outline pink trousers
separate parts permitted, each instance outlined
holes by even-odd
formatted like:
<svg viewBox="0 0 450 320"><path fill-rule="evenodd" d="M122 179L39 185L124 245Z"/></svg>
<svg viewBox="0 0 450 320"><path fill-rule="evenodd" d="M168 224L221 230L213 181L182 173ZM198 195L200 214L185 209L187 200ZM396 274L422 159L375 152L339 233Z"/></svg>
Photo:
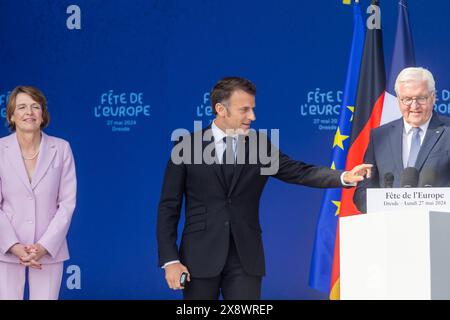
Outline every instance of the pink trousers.
<svg viewBox="0 0 450 320"><path fill-rule="evenodd" d="M58 300L63 271L63 263L56 263L42 265L42 270L29 268L28 273L28 282L30 294L30 300ZM0 300L23 300L24 296L24 290L26 278L26 267L20 264L12 263L0 262Z"/></svg>

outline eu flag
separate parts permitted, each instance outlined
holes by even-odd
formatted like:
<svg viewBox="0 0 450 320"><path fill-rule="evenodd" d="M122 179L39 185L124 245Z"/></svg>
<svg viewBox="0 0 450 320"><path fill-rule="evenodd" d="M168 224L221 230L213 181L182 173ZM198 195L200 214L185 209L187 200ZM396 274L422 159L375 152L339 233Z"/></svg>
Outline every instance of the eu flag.
<svg viewBox="0 0 450 320"><path fill-rule="evenodd" d="M355 2L353 6L354 19L353 32L353 37L347 71L343 100L341 106L339 124L334 137L332 153L331 168L345 170L347 153L349 147L354 108L356 97L361 60L364 45L365 31L365 27L359 3ZM321 206L319 218L316 230L316 234L311 264L309 280L309 286L317 290L328 293L331 285L331 277L336 235L336 231L341 198L341 189L327 189L324 194Z"/></svg>

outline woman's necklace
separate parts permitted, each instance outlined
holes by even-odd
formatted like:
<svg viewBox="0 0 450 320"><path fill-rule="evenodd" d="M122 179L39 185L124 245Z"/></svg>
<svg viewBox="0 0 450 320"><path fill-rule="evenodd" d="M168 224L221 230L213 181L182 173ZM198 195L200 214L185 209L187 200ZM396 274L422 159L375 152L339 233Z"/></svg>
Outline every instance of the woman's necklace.
<svg viewBox="0 0 450 320"><path fill-rule="evenodd" d="M36 158L40 151L39 149L32 157L25 157L22 152L22 158L25 160L32 160Z"/></svg>

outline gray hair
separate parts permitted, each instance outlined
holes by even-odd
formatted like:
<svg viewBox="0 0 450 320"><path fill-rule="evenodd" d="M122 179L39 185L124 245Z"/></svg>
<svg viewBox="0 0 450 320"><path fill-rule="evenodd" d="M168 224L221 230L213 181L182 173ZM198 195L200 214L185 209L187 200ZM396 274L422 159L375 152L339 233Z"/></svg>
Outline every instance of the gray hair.
<svg viewBox="0 0 450 320"><path fill-rule="evenodd" d="M400 84L408 82L423 82L423 81L427 82L428 90L431 94L435 92L435 81L433 76L431 72L425 68L419 67L410 67L402 70L397 77L395 84L395 91L398 97Z"/></svg>

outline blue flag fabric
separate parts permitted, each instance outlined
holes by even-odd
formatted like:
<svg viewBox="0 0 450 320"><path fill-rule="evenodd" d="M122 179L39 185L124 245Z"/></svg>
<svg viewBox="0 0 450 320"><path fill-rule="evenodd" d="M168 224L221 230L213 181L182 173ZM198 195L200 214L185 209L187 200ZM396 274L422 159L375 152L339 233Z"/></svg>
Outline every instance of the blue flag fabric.
<svg viewBox="0 0 450 320"><path fill-rule="evenodd" d="M350 137L354 107L356 97L360 66L364 44L365 34L365 27L359 3L354 3L353 8L354 14L353 37L350 55L348 64L346 81L345 86L339 121L339 125L334 138L331 168L344 170L350 141ZM341 189L327 189L324 194L322 201L319 218L316 229L316 233L309 278L309 286L317 290L328 293L330 290L330 285L337 225L341 196Z"/></svg>
<svg viewBox="0 0 450 320"><path fill-rule="evenodd" d="M401 116L394 88L395 86L395 81L400 71L407 67L411 67L416 66L414 47L408 11L407 2L406 0L399 0L398 5L398 12L397 27L394 44L392 58L385 96L381 121L380 125L390 122L401 117Z"/></svg>
<svg viewBox="0 0 450 320"><path fill-rule="evenodd" d="M394 87L396 78L402 69L408 67L412 67L416 65L414 47L407 5L407 0L399 0L398 7L398 12L397 27L395 39L392 59L387 86L387 90L390 94L395 95Z"/></svg>

